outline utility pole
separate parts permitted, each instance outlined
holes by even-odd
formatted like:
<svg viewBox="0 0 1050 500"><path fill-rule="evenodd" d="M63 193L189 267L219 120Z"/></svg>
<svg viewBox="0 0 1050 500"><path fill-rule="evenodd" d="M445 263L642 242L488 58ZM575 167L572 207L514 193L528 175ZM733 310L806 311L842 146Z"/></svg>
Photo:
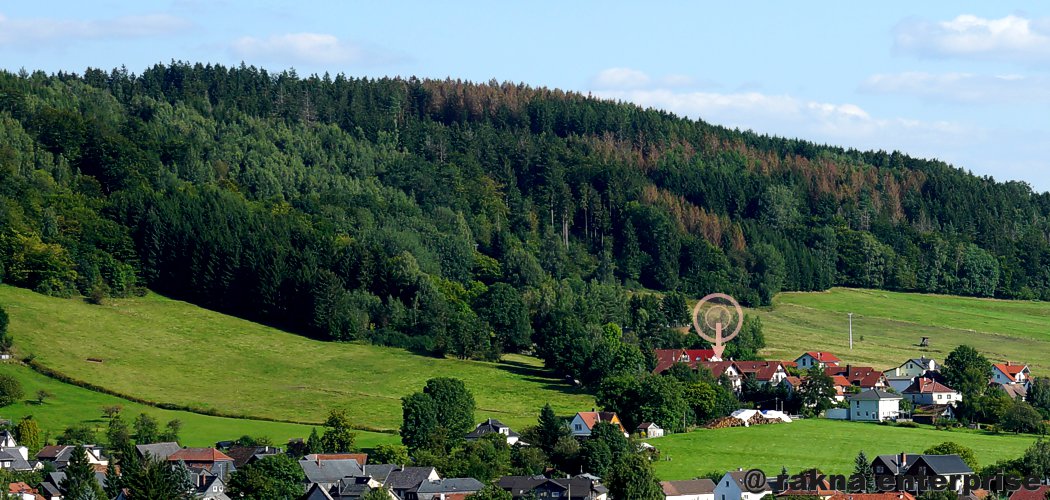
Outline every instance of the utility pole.
<svg viewBox="0 0 1050 500"><path fill-rule="evenodd" d="M853 351L853 338L852 323L852 319L853 313L849 311L848 315L849 319L849 349Z"/></svg>

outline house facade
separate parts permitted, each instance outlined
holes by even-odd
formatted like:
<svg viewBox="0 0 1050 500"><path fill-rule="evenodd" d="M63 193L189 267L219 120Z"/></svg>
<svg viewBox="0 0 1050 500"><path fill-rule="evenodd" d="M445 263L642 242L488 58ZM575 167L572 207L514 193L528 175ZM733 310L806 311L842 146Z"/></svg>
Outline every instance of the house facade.
<svg viewBox="0 0 1050 500"><path fill-rule="evenodd" d="M601 422L606 422L617 426L624 433L625 437L629 435L624 428L619 418L615 412L607 412L592 411L588 412L578 412L570 422L569 426L571 434L575 437L589 437L594 426Z"/></svg>
<svg viewBox="0 0 1050 500"><path fill-rule="evenodd" d="M903 476L916 478L914 485L923 481L917 478L925 477L927 481L934 477L942 477L954 492L961 492L967 476L975 473L958 455L927 455L902 453L897 455L879 455L872 461L872 470L876 476Z"/></svg>
<svg viewBox="0 0 1050 500"><path fill-rule="evenodd" d="M757 500L767 495L771 494L772 491L768 483L763 485L758 493L753 493L750 488L745 485L745 478L746 472L741 470L727 472L716 485L714 491L714 500Z"/></svg>
<svg viewBox="0 0 1050 500"><path fill-rule="evenodd" d="M488 434L499 434L505 436L508 445L514 445L519 441L520 435L510 429L510 427L495 419L488 419L484 422L478 424L474 430L466 435L465 438L468 441L474 441Z"/></svg>
<svg viewBox="0 0 1050 500"><path fill-rule="evenodd" d="M961 393L942 384L930 378L922 377L917 377L911 386L900 393L908 400L917 405L954 405L963 399Z"/></svg>
<svg viewBox="0 0 1050 500"><path fill-rule="evenodd" d="M799 369L804 371L814 367L824 368L838 366L842 361L830 352L811 351L805 353L796 359L795 362Z"/></svg>
<svg viewBox="0 0 1050 500"><path fill-rule="evenodd" d="M899 395L876 389L849 396L850 420L859 421L882 421L895 419L899 414L899 404L902 399Z"/></svg>
<svg viewBox="0 0 1050 500"><path fill-rule="evenodd" d="M747 377L754 378L761 385L777 385L787 378L788 374L782 363L777 361L734 361L732 365L740 375L740 377Z"/></svg>
<svg viewBox="0 0 1050 500"><path fill-rule="evenodd" d="M998 364L993 364L991 371L991 381L1003 385L1015 385L1013 384L1027 385L1030 377L1030 371L1026 364L1017 364L1009 362Z"/></svg>
<svg viewBox="0 0 1050 500"><path fill-rule="evenodd" d="M710 479L702 479L671 481L664 481L660 483L664 494L665 500L714 500L715 483Z"/></svg>
<svg viewBox="0 0 1050 500"><path fill-rule="evenodd" d="M649 438L656 438L664 436L665 432L661 427L654 423L650 422L643 422L637 426L636 431L640 437L644 439Z"/></svg>

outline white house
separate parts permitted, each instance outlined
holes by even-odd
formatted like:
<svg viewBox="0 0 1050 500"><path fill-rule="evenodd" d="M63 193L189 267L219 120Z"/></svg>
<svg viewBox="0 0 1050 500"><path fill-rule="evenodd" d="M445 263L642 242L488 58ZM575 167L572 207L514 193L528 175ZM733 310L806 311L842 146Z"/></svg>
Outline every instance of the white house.
<svg viewBox="0 0 1050 500"><path fill-rule="evenodd" d="M575 437L589 437L594 426L600 422L606 422L618 426L620 430L624 433L625 437L629 436L615 412L605 412L592 411L588 412L578 412L569 424L571 434Z"/></svg>
<svg viewBox="0 0 1050 500"><path fill-rule="evenodd" d="M916 405L953 405L962 400L962 396L960 392L946 386L932 379L924 377L918 377L915 382L901 393L906 398Z"/></svg>
<svg viewBox="0 0 1050 500"><path fill-rule="evenodd" d="M719 380L723 375L729 380L730 388L734 391L739 392L742 387L742 374L732 361L713 361L709 362L701 362L697 365L709 369L714 377Z"/></svg>
<svg viewBox="0 0 1050 500"><path fill-rule="evenodd" d="M804 371L816 366L823 368L834 366L839 366L841 360L831 353L815 351L805 353L796 359L795 361L799 369Z"/></svg>
<svg viewBox="0 0 1050 500"><path fill-rule="evenodd" d="M902 399L900 395L877 389L872 389L849 397L850 413L850 420L859 421L882 421L896 418L899 414L899 404Z"/></svg>
<svg viewBox="0 0 1050 500"><path fill-rule="evenodd" d="M466 435L465 438L468 441L475 441L488 434L500 434L506 437L506 441L508 445L513 445L519 441L520 435L498 420L496 419L488 419L484 422L478 424L474 430Z"/></svg>
<svg viewBox="0 0 1050 500"><path fill-rule="evenodd" d="M782 363L778 361L734 361L733 366L740 374L743 377L750 377L755 379L761 386L772 385L776 385L782 382L788 375Z"/></svg>
<svg viewBox="0 0 1050 500"><path fill-rule="evenodd" d="M702 479L671 481L665 481L661 482L665 500L714 500L714 496L715 484L711 479Z"/></svg>
<svg viewBox="0 0 1050 500"><path fill-rule="evenodd" d="M643 422L637 426L636 431L642 438L655 438L664 436L664 430L656 424L651 422Z"/></svg>
<svg viewBox="0 0 1050 500"><path fill-rule="evenodd" d="M1030 377L1030 371L1026 364L1015 364L1009 361L1002 364L993 364L991 371L991 378L993 382L1003 385L1011 385L1016 384L1027 385Z"/></svg>
<svg viewBox="0 0 1050 500"><path fill-rule="evenodd" d="M750 488L745 485L745 478L746 472L739 468L737 471L731 471L726 473L719 481L716 485L714 491L714 500L757 500L771 494L772 490L767 483L763 485L761 493L751 493Z"/></svg>
<svg viewBox="0 0 1050 500"><path fill-rule="evenodd" d="M934 360L929 358L921 357L909 359L899 366L885 371L884 374L886 378L887 384L897 392L901 393L913 384L916 378L925 376L931 372L935 372L940 370L940 365Z"/></svg>

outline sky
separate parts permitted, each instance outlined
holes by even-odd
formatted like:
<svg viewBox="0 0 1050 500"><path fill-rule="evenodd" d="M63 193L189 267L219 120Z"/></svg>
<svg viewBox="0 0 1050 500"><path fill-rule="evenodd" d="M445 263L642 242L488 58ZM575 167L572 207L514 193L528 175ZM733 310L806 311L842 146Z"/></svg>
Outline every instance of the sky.
<svg viewBox="0 0 1050 500"><path fill-rule="evenodd" d="M301 75L398 76L508 81L566 89L662 109L715 124L846 147L903 152L920 157L940 159L983 176L1027 182L1040 192L1050 188L1050 3L1024 2L916 1L848 2L836 1L636 2L604 1L546 2L384 2L235 0L97 1L0 1L0 69L81 72L88 67L109 69L123 65L136 74L151 65L176 60L234 65L244 63L274 70L293 68Z"/></svg>

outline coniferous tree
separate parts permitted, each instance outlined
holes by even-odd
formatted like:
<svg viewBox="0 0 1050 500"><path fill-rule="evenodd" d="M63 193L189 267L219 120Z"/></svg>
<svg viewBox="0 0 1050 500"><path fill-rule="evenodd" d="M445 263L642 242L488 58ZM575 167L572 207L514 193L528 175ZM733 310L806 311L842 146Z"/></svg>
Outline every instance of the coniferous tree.
<svg viewBox="0 0 1050 500"><path fill-rule="evenodd" d="M100 500L106 498L101 486L96 479L94 470L87 458L87 451L81 444L77 444L73 451L68 464L64 470L65 477L59 486L63 493L64 497L73 500Z"/></svg>
<svg viewBox="0 0 1050 500"><path fill-rule="evenodd" d="M875 474L870 461L862 449L855 459L854 476L859 476L864 478L864 485L862 489L853 493L872 493L876 492Z"/></svg>

